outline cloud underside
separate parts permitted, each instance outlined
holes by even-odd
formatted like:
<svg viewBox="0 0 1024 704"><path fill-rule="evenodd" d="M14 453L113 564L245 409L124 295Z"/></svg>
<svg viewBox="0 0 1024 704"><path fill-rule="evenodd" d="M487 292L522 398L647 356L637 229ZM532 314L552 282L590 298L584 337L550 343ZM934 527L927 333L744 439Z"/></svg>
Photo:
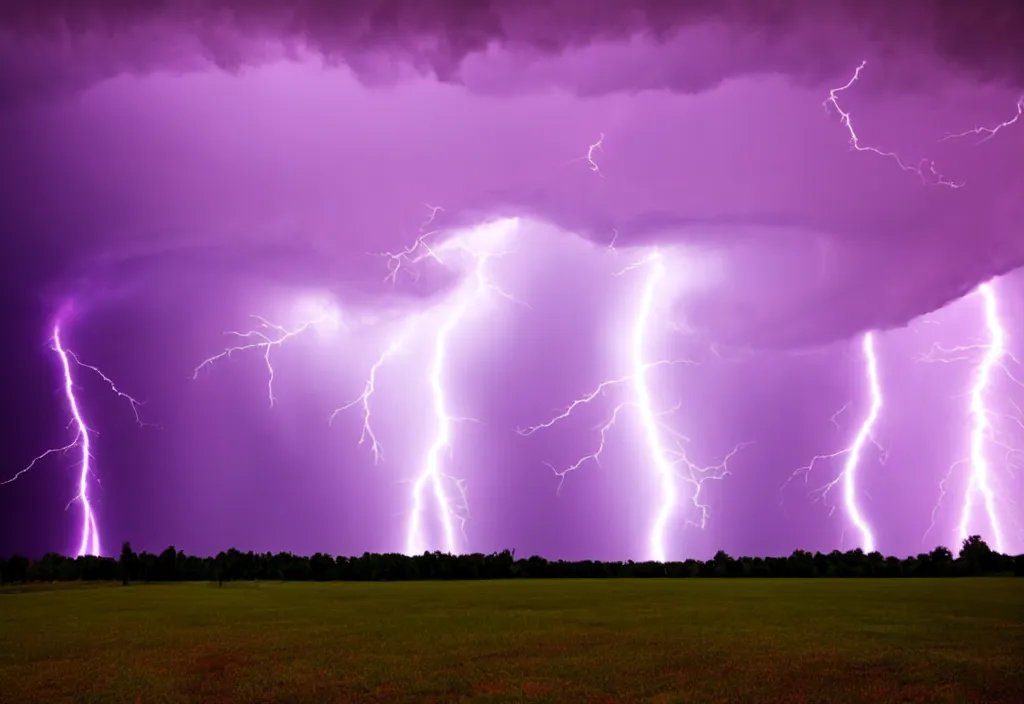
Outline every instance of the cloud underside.
<svg viewBox="0 0 1024 704"><path fill-rule="evenodd" d="M459 82L466 59L497 48L532 56L558 55L589 45L640 36L652 44L666 43L682 32L699 28L717 31L729 39L713 61L696 53L673 58L692 63L687 69L660 74L661 87L688 92L704 90L733 75L775 73L812 81L847 70L851 49L887 56L890 81L908 79L922 57L942 62L978 80L1024 85L1024 7L1013 0L919 0L913 3L884 0L589 0L349 0L340 3L327 0L187 0L183 2L138 2L134 0L11 0L0 5L0 35L4 35L3 93L9 101L32 94L78 88L114 75L162 70L186 71L212 62L229 71L256 65L290 51L314 52L330 62L348 63L369 82L393 79L391 64L375 60L383 55L444 81ZM618 72L608 86L590 80L588 91L633 90L649 81L649 71L639 69L633 79Z"/></svg>
<svg viewBox="0 0 1024 704"><path fill-rule="evenodd" d="M587 96L655 89L694 94L713 89L728 78L769 74L785 76L791 84L819 86L846 75L861 58L884 58L886 70L862 91L929 92L937 75L1013 87L1024 87L1024 4L1013 0L918 0L910 3L885 0L411 0L197 0L153 2L130 0L12 0L0 4L0 100L9 108L78 91L118 75L220 69L232 73L294 55L349 66L365 85L378 86L419 74L479 92L523 93L552 86ZM687 313L708 336L724 343L756 347L801 347L846 338L866 329L898 326L954 300L987 278L1009 272L1024 262L1024 248L1006 224L1020 222L1020 183L985 206L941 205L924 217L909 216L905 222L819 220L804 214L721 214L695 221L674 213L636 215L625 219L552 201L542 192L497 194L450 208L451 224L464 224L482 216L524 214L597 240L617 229L627 246L684 243L710 249L745 252L731 272L742 284L698 295ZM620 62L615 71L590 72L570 59L594 46L633 45L637 60ZM491 80L497 68L568 58L559 70L505 71L501 81ZM793 266L787 282L764 274L761 268ZM765 231L784 227L791 232L781 239L765 237Z"/></svg>

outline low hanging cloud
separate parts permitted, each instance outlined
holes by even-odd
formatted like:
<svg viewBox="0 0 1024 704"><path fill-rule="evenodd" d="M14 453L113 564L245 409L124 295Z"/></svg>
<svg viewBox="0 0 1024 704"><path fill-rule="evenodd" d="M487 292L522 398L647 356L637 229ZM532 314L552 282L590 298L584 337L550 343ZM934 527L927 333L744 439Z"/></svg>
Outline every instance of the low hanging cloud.
<svg viewBox="0 0 1024 704"><path fill-rule="evenodd" d="M976 139L939 143L943 134L1005 119L1024 83L1024 5L1009 0L892 2L876 0L657 1L579 0L163 0L11 0L0 4L0 118L58 110L48 124L27 120L15 161L20 184L3 195L13 214L4 246L45 250L46 260L74 259L80 278L127 277L125 263L90 270L97 259L152 265L154 253L181 251L190 263L214 251L285 278L369 276L366 254L406 245L416 233L425 200L446 206L436 225L457 227L494 215L524 215L603 243L615 236L618 247L685 244L734 254L726 286L689 301L684 314L713 339L738 345L796 347L842 339L865 329L899 326L1024 263L1024 188L1019 130L979 145ZM965 187L951 190L903 172L890 156L852 151L838 115L821 111L821 101L866 59L869 68L849 96L866 144L900 152L911 165L941 149L940 169ZM597 174L584 156L602 132Z"/></svg>
<svg viewBox="0 0 1024 704"><path fill-rule="evenodd" d="M497 50L545 58L637 37L653 46L669 44L681 34L699 27L708 33L674 52L670 69L659 54L660 71L643 59L625 62L604 78L592 75L581 83L571 69L544 77L544 81L561 81L561 87L591 93L657 88L688 92L704 90L731 76L774 72L816 82L845 69L852 51L886 57L891 80L912 79L900 72L920 68L921 57L941 61L977 80L1024 85L1024 8L1011 0L922 0L910 3L867 0L641 0L626 3L615 0L354 0L339 3L326 0L198 0L142 2L131 0L9 0L0 7L0 33L4 34L3 92L7 100L79 88L119 74L197 69L207 60L230 71L276 59L282 51L302 50L320 55L325 61L347 63L371 82L387 78L389 63L374 59L383 55L446 81L461 82L464 61Z"/></svg>

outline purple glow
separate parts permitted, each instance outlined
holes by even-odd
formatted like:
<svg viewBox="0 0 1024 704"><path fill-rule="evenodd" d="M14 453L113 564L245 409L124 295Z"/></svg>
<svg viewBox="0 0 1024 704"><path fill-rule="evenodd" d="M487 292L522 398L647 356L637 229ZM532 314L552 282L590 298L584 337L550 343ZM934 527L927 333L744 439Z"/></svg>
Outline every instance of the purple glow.
<svg viewBox="0 0 1024 704"><path fill-rule="evenodd" d="M824 103L827 111L829 104L840 115L841 123L848 131L850 144L853 149L859 152L870 152L881 156L890 158L905 172L916 174L924 184L928 184L928 174L934 179L933 183L953 188L960 188L965 184L951 182L935 170L934 162L926 158L922 158L916 166L911 166L905 163L897 153L880 149L872 146L864 146L860 144L860 140L852 125L850 113L841 108L838 101L838 94L852 87L860 78L860 73L868 65L866 60L860 63L847 83L840 87L831 89L828 96Z"/></svg>
<svg viewBox="0 0 1024 704"><path fill-rule="evenodd" d="M866 552L873 552L875 548L874 531L863 516L858 504L856 478L863 448L871 439L872 431L877 421L883 404L883 400L874 345L874 335L869 332L863 336L862 347L866 365L866 383L871 398L870 408L851 446L843 472L843 497L847 515L860 534L859 546Z"/></svg>
<svg viewBox="0 0 1024 704"><path fill-rule="evenodd" d="M275 347L279 347L295 337L314 327L328 323L339 324L339 317L336 311L324 311L315 317L304 321L292 329L270 322L258 315L250 316L258 322L258 326L254 329L243 332L229 331L224 334L244 339L256 339L258 342L246 343L227 347L223 351L205 359L193 370L192 378L197 379L200 372L220 360L230 359L233 354L250 350L262 350L267 372L267 394L269 405L273 407L276 401L273 389L275 372L271 359L271 352Z"/></svg>
<svg viewBox="0 0 1024 704"><path fill-rule="evenodd" d="M422 495L428 483L443 531L442 549L449 553L459 553L460 545L455 526L458 521L464 544L469 541L464 528L469 512L465 483L447 472L443 466L445 457L451 458L454 424L459 423L476 419L454 417L449 407L447 383L444 377L449 364L448 349L450 337L466 316L471 306L492 291L512 299L491 281L486 269L489 260L504 253L498 245L503 245L510 232L519 227L515 219L488 224L463 237L447 241L430 256L439 261L451 251L469 256L474 265L465 289L457 291L446 305L443 321L435 334L429 372L429 383L435 428L420 471L412 486L412 507L407 530L406 554L418 554L430 548L432 541L427 538L424 530ZM455 496L450 496L447 486L455 487ZM473 239L484 240L478 244Z"/></svg>
<svg viewBox="0 0 1024 704"><path fill-rule="evenodd" d="M90 431L83 418L75 392L69 357L60 340L60 324L54 326L53 335L54 348L60 358L63 375L63 384L65 396L75 429L75 438L73 442L80 450L81 455L79 471L78 492L73 500L80 503L82 510L82 518L81 537L77 555L101 555L101 550L99 532L97 527L93 510L89 498L89 480L91 473Z"/></svg>
<svg viewBox="0 0 1024 704"><path fill-rule="evenodd" d="M693 486L692 504L701 516L696 522L687 518L687 523L701 529L706 527L709 508L700 498L703 482L710 479L721 479L728 475L728 460L749 443L739 443L718 465L703 467L690 461L684 446L690 440L669 426L663 418L679 409L680 404L667 410L659 409L652 390L650 374L653 370L677 364L694 364L689 360L650 359L651 331L654 326L656 301L663 297L661 289L668 271L664 256L655 250L616 273L621 275L634 270L646 273L626 339L628 343L628 357L631 373L627 376L604 380L588 393L572 401L561 413L540 424L521 428L516 432L527 437L567 419L580 407L592 403L614 387L628 383L632 384L633 394L629 399L616 404L605 422L598 427L598 442L594 451L580 457L562 471L549 463L545 463L559 478L558 492L567 476L588 462L599 464L606 447L608 433L616 424L622 411L635 408L639 417L639 434L647 456L645 460L654 479L656 502L651 511L653 518L648 531L645 559L664 561L673 553L679 553L677 546L668 544L667 528L677 508L679 500L678 482L683 481ZM672 448L666 445L665 437L671 437L675 444Z"/></svg>
<svg viewBox="0 0 1024 704"><path fill-rule="evenodd" d="M963 132L948 135L942 139L951 139L960 138L973 135L978 136L985 135L979 142L979 144L986 142L993 138L998 132L1015 124L1024 114L1024 95L1018 98L1016 105L1016 114L1009 119L1001 122L992 127L979 126Z"/></svg>
<svg viewBox="0 0 1024 704"><path fill-rule="evenodd" d="M1019 523L1013 539L1009 539L1013 509L1005 510L1001 505L1015 503L1012 493L1012 483L1023 451L1014 443L1013 434L1024 430L1024 415L1018 402L1008 393L1004 393L996 386L996 372L1001 371L1016 391L1024 388L1024 384L1010 371L1009 362L1017 363L1009 349L1006 327L1000 317L998 292L992 281L979 285L970 301L980 300L984 337L971 344L947 345L936 343L917 361L947 364L970 363L971 373L967 392L956 398L967 397L965 457L953 463L939 483L939 498L932 510L931 521L926 536L936 527L945 497L951 491L950 484L963 474L962 497L951 543L955 546L972 534L988 535L996 550L1014 550L1019 536ZM974 517L980 503L982 518ZM999 406L1009 406L1009 412L999 410Z"/></svg>
<svg viewBox="0 0 1024 704"><path fill-rule="evenodd" d="M970 410L972 421L970 436L970 477L965 493L959 526L958 543L971 536L972 508L980 496L983 504L989 530L984 532L992 537L994 549L1001 551L1006 549L1004 531L998 518L991 478L991 466L985 447L990 443L992 432L991 411L985 399L991 384L993 371L1002 361L1006 354L1006 335L999 318L996 294L991 284L985 283L978 290L984 305L984 318L989 337L982 360L978 366L970 395Z"/></svg>
<svg viewBox="0 0 1024 704"><path fill-rule="evenodd" d="M434 0L341 3L220 0L215 3L25 2L0 3L0 150L12 175L2 192L0 304L9 338L0 370L8 375L2 425L28 429L9 442L0 497L0 552L41 553L74 541L157 550L172 544L194 554L236 548L332 553L515 550L556 558L659 559L861 547L905 556L976 533L1010 553L1024 550L1024 391L1014 355L1024 354L1024 118L1024 10L1017 4L777 1L754 13L749 2ZM80 468L83 434L48 348L55 321L92 457ZM121 387L150 399L141 416L161 419L160 433L139 432L140 407ZM72 494L92 516L62 513Z"/></svg>
<svg viewBox="0 0 1024 704"><path fill-rule="evenodd" d="M832 488L842 482L843 502L846 518L854 527L859 535L857 546L868 553L876 549L874 532L860 505L857 478L861 468L863 451L868 443L873 443L879 452L880 460L883 464L887 453L872 435L883 405L883 394L879 376L874 333L868 332L862 338L860 347L864 362L864 385L870 400L869 408L850 444L834 453L814 456L810 463L800 468L789 477L786 484L798 476L803 476L805 483L818 462L845 457L842 471L832 480L814 491L821 500L826 499ZM852 406L848 402L830 418L831 422L838 428L838 418Z"/></svg>
<svg viewBox="0 0 1024 704"><path fill-rule="evenodd" d="M363 391L356 399L334 410L329 419L329 423L332 423L338 414L358 405L362 411L362 422L358 444L362 445L369 441L374 464L379 463L383 458L383 449L373 429L371 422L371 409L370 400L376 391L377 375L380 368L388 359L399 351L401 346L401 341L393 341L371 366Z"/></svg>
<svg viewBox="0 0 1024 704"><path fill-rule="evenodd" d="M0 486L12 483L30 471L42 460L52 455L62 455L74 449L79 451L77 492L68 504L79 503L82 510L82 519L76 552L77 556L102 554L100 536L95 509L89 495L90 478L94 478L91 431L85 420L75 388L75 379L72 370L72 363L78 367L89 370L99 377L115 396L128 402L132 410L136 424L141 427L153 425L141 420L140 411L143 402L120 390L112 379L96 366L82 362L74 352L64 346L61 337L61 325L58 321L53 327L51 341L60 361L63 393L67 410L71 417L71 425L74 429L74 434L70 442L62 446L51 448L33 458L27 465L5 481L0 482Z"/></svg>
<svg viewBox="0 0 1024 704"><path fill-rule="evenodd" d="M655 517L650 531L649 544L650 559L664 562L667 557L665 542L666 525L676 505L678 496L673 467L662 446L661 425L657 418L647 378L647 354L645 339L651 324L653 304L660 284L666 274L666 267L659 252L654 252L648 259L646 265L651 270L645 281L631 337L630 343L635 396L645 443L650 454L650 462L660 487L661 503L655 510Z"/></svg>

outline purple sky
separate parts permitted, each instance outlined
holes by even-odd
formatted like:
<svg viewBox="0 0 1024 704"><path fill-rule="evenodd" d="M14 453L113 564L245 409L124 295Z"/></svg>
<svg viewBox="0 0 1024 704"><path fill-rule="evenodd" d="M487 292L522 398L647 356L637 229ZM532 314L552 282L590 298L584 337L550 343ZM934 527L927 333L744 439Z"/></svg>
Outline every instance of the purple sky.
<svg viewBox="0 0 1024 704"><path fill-rule="evenodd" d="M786 481L815 457L848 447L869 409L860 337L873 329L885 403L857 465L854 499L882 552L912 553L957 541L968 477L985 463L1004 550L1024 552L1022 455L1024 390L1013 354L1024 354L1024 237L1024 119L993 134L943 137L1013 119L1024 87L1024 13L1015 2L556 2L423 0L334 3L212 0L140 5L126 0L13 1L0 8L0 129L5 374L3 479L14 475L41 451L73 439L50 332L61 309L66 346L145 403L139 428L129 406L88 369L72 368L92 437L95 476L88 484L105 553L130 538L137 547L208 553L224 548L352 553L407 550L415 477L427 470L439 430L433 372L441 368L449 416L451 453L437 451L439 466L465 488L469 514L457 548L571 558L640 559L655 556L656 531L668 557L845 549L864 543L842 498L844 455ZM0 553L77 549L81 520L76 453L48 458L0 490ZM290 328L327 309L345 325L318 324L274 351L276 405L270 407L261 350L244 351L192 375L197 364L233 343L223 331L248 329L253 313ZM991 427L971 460L972 386L991 351L979 284L991 280L1008 338L980 400ZM642 339L646 385L627 379L555 425L524 437L515 430L544 423L604 381L634 376L636 319L657 266L663 267ZM371 418L385 455L375 466L357 406L327 422L333 410L359 396L376 359L401 337L377 375ZM444 207L428 228L439 258L412 263L387 282L389 260L371 253L409 248L430 212L426 204ZM703 520L678 462L665 482L659 474L677 451L679 432L691 462L715 466L740 443L743 448L702 484ZM425 490L421 547L446 547L433 496ZM603 423L625 402L600 458L560 479L553 473L596 451ZM839 112L822 108L830 90L846 85L864 60L858 81L836 96L860 138L855 151ZM996 542L979 491L969 528ZM493 287L476 290L475 268L481 251ZM656 443L645 428L641 389L649 391ZM513 217L519 221L497 235L478 226ZM680 501L659 525L669 485ZM435 365L440 335L447 363Z"/></svg>

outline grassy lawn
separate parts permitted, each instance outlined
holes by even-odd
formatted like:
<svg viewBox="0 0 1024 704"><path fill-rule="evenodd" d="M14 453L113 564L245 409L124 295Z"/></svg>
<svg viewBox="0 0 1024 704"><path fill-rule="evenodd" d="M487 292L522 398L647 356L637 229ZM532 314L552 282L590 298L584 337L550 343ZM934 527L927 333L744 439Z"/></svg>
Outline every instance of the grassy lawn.
<svg viewBox="0 0 1024 704"><path fill-rule="evenodd" d="M415 583L265 583L145 585L50 585L0 592L0 700L7 702L316 702L349 701L408 702L442 701L675 702L887 702L1024 702L1024 579L926 580L630 580Z"/></svg>

